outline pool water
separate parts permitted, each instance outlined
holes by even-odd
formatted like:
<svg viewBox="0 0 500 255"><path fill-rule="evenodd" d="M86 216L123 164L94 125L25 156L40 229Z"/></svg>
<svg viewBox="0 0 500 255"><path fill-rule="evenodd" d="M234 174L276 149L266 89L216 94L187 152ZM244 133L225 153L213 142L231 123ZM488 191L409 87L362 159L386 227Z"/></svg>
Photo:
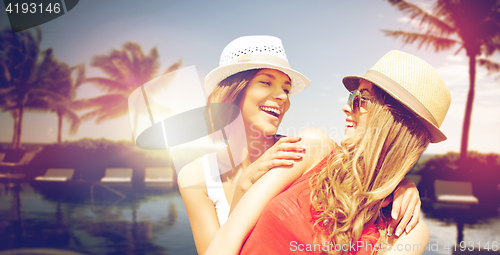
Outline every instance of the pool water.
<svg viewBox="0 0 500 255"><path fill-rule="evenodd" d="M183 201L177 189L116 188L125 198L96 185L91 196L90 186L76 187L55 186L41 187L29 183L13 184L0 184L0 254L8 250L23 248L47 248L70 251L86 254L180 254L184 255L197 254ZM430 233L429 245L423 255L445 255L460 254L450 250L456 239L457 233L455 223L434 218L428 218L422 213L422 218L428 225ZM494 242L500 246L500 212L490 217L479 221L475 224L465 224L464 241L478 249L488 243L491 248Z"/></svg>
<svg viewBox="0 0 500 255"><path fill-rule="evenodd" d="M14 185L0 184L0 251L21 248L54 248L73 251L86 254L196 254L196 251L189 223L181 197L177 189L167 190L128 189L118 191L124 194L123 198L101 188L95 187L93 197L90 196L90 189L86 192L63 189L48 193L42 190L34 189L28 182ZM71 191L76 193L72 200ZM58 193L62 196L54 195Z"/></svg>

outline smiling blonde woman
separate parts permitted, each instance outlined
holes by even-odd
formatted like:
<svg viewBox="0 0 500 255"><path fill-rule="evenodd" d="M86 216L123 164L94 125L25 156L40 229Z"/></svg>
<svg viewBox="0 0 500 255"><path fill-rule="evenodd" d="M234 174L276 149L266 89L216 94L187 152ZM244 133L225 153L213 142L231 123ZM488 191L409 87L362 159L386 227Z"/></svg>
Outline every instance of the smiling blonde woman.
<svg viewBox="0 0 500 255"><path fill-rule="evenodd" d="M385 197L391 194L414 164L430 142L439 142L447 139L439 129L450 106L450 92L434 68L418 57L398 51L392 51L383 56L364 76L346 76L343 81L350 94L348 102L341 110L347 115L346 133L340 146L318 163L316 157L306 157L291 169L276 168L262 176L246 193L225 224L217 232L206 254L360 254L381 254L387 252L401 254L422 254L428 242L429 234L427 227L423 221L405 228L398 225L397 236L390 235L390 216L382 210ZM275 192L276 187L289 187L273 199L265 198L266 194ZM310 145L316 141L320 149L324 141L315 139ZM406 213L419 214L410 206ZM268 205L262 207L262 200ZM351 245L360 242L364 245ZM389 247L397 247L388 251Z"/></svg>

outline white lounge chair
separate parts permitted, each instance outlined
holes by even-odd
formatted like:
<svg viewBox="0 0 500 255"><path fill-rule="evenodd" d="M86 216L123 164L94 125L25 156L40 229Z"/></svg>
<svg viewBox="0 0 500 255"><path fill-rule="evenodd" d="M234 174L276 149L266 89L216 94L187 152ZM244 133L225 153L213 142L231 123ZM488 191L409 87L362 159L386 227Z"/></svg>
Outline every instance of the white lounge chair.
<svg viewBox="0 0 500 255"><path fill-rule="evenodd" d="M114 185L127 186L131 185L133 170L132 168L106 168L105 171L105 175L101 180L102 184L103 183Z"/></svg>
<svg viewBox="0 0 500 255"><path fill-rule="evenodd" d="M165 168L159 167L150 167L145 169L145 177L144 181L146 187L167 187L173 183L174 178L173 168L169 167Z"/></svg>
<svg viewBox="0 0 500 255"><path fill-rule="evenodd" d="M18 162L0 162L0 166L17 166L26 165L30 163L36 154L38 152L26 152Z"/></svg>
<svg viewBox="0 0 500 255"><path fill-rule="evenodd" d="M49 168L45 173L43 176L39 176L35 178L35 180L40 181L49 181L64 182L70 180L73 176L75 170L73 169L59 168Z"/></svg>
<svg viewBox="0 0 500 255"><path fill-rule="evenodd" d="M442 180L435 180L434 185L435 191L435 195L438 202L450 203L467 205L474 204L478 204L479 202L477 198L473 195L472 188L472 183L468 182L448 181Z"/></svg>

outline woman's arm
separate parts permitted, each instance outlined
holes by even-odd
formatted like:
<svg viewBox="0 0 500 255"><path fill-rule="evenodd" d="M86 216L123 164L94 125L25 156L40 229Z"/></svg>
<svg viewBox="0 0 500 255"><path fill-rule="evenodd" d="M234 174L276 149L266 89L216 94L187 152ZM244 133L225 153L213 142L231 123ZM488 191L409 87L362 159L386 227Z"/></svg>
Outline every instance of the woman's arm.
<svg viewBox="0 0 500 255"><path fill-rule="evenodd" d="M199 160L196 160L184 167L180 172L178 178L179 189L183 199L191 226L195 243L199 254L204 254L215 233L219 228L219 224L216 211L212 201L208 196L207 190L204 181L204 173L203 166ZM236 189L238 192L233 194L233 199L231 203L231 212L243 195L253 183L269 170L275 167L293 165L293 160L300 160L303 156L297 157L298 152L305 151L296 142L300 141L301 137L295 136L281 139L263 155L245 170L244 177L237 181L245 187L244 189L241 185L237 185Z"/></svg>
<svg viewBox="0 0 500 255"><path fill-rule="evenodd" d="M210 243L213 236L219 228L219 224L215 208L213 203L208 196L207 189L204 182L193 185L193 177L197 178L204 175L202 163L198 160L196 160L182 168L178 176L178 185L184 203L191 227L198 254L204 254Z"/></svg>
<svg viewBox="0 0 500 255"><path fill-rule="evenodd" d="M203 166L200 160L195 160L184 167L179 173L178 180L179 188L188 216L197 250L199 254L204 254L214 235L220 226L215 208L212 201L208 196L206 185L203 176L205 175ZM258 159L253 165L259 167L255 169L248 169L245 174L246 178L243 178L245 185L250 186L259 178L269 170L274 167L288 165L293 165L293 160L291 164L285 164L292 159L300 159L302 156L298 158L295 155L297 151L301 151L300 146L294 143L300 141L301 137L289 137L279 141L272 147L272 151L268 150L265 156ZM238 199L234 199L237 194L233 194L231 206L233 208L247 189L240 194Z"/></svg>
<svg viewBox="0 0 500 255"><path fill-rule="evenodd" d="M206 254L238 254L243 243L254 226L267 203L278 194L288 187L291 183L305 172L321 161L333 148L333 143L325 133L318 129L308 129L299 133L303 139L298 144L307 145L302 160L294 163L293 167L280 167L273 169L260 178L244 195L224 225L218 230L213 239Z"/></svg>
<svg viewBox="0 0 500 255"><path fill-rule="evenodd" d="M391 195L394 199L393 201L391 215L392 219L388 227L387 232L389 236L393 234L400 236L404 232L409 233L417 224L420 218L420 212L421 202L418 190L414 182L408 178L404 178L395 190ZM393 199L388 197L388 201L389 200Z"/></svg>

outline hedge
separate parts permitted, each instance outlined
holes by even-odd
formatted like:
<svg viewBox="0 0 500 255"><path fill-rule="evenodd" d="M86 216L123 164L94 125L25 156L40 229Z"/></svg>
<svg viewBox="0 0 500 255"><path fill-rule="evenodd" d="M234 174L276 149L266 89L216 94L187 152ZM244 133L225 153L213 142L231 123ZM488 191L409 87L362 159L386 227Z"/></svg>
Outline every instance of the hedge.
<svg viewBox="0 0 500 255"><path fill-rule="evenodd" d="M467 161L463 166L459 166L459 153L453 152L449 152L445 154L436 155L416 164L410 173L415 174L419 174L423 177L419 185L419 189L421 193L426 192L428 197L434 197L434 191L433 184L435 179L471 182L473 187L473 194L479 199L480 203L487 203L500 204L500 191L497 186L500 184L500 154L492 153L481 153L474 151L469 151Z"/></svg>

